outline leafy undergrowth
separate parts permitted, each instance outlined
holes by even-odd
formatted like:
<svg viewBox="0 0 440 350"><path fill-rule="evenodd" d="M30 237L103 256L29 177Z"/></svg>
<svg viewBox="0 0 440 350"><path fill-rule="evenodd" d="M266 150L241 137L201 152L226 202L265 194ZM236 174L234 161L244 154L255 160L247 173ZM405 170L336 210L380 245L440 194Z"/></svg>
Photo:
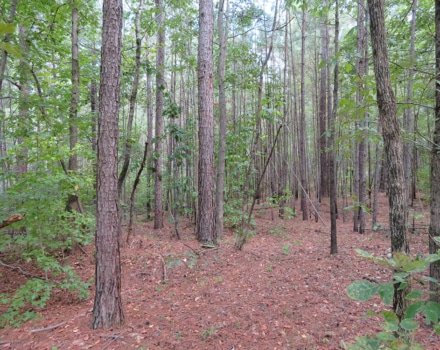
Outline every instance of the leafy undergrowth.
<svg viewBox="0 0 440 350"><path fill-rule="evenodd" d="M339 255L329 256L330 227L327 206L322 204L320 210L324 223L311 220L304 222L301 218L279 219L275 210L257 210L257 232L240 252L234 249L234 235L232 231L226 231L217 249L203 250L193 237L194 226L189 222L180 221L181 241L172 240L173 225L169 224L161 231L153 230L151 222L138 224L136 234L121 250L123 273L123 299L125 315L125 326L108 330L90 330L90 323L93 304L93 289L89 299L80 300L68 292L57 291L44 309L37 310L41 318L25 323L19 327L0 330L0 343L3 349L272 349L343 349L358 336L377 333L383 320L378 317L367 316L367 310L378 312L385 308L378 298L362 304L347 297L346 289L349 284L359 279L389 281L390 271L358 256L355 248L386 257L390 243L387 230L368 230L363 236L352 232L352 222L338 219L338 235ZM93 245L70 256L70 263L85 282L94 276ZM416 222L417 232L410 235L412 253L427 253L428 242L426 224L429 219L421 215ZM426 349L438 349L439 337L420 320L422 324L416 334L416 341L424 345ZM1 268L0 290L11 290L27 280L16 272ZM387 213L383 209L379 220L382 227L387 227ZM381 208L387 207L385 197Z"/></svg>

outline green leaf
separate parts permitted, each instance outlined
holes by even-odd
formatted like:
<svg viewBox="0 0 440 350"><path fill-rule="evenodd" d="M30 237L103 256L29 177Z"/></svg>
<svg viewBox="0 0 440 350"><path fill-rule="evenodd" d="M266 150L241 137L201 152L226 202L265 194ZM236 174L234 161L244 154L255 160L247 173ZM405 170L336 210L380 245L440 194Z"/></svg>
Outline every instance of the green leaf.
<svg viewBox="0 0 440 350"><path fill-rule="evenodd" d="M419 298L423 295L423 291L421 290L412 290L405 298L409 300L415 300Z"/></svg>
<svg viewBox="0 0 440 350"><path fill-rule="evenodd" d="M379 341L384 342L391 342L396 340L396 337L391 334L392 333L384 332L379 332L376 337Z"/></svg>
<svg viewBox="0 0 440 350"><path fill-rule="evenodd" d="M15 30L15 26L11 23L4 23L0 22L0 36L4 35L5 34L9 34L14 32Z"/></svg>
<svg viewBox="0 0 440 350"><path fill-rule="evenodd" d="M366 281L355 281L355 282L348 286L347 291L348 296L353 299L360 301L365 301L370 299L375 295L378 290L378 286L370 282Z"/></svg>
<svg viewBox="0 0 440 350"><path fill-rule="evenodd" d="M431 323L435 325L438 324L440 317L440 304L435 302L429 301L425 304L424 310L424 314L426 318L426 323L429 324Z"/></svg>
<svg viewBox="0 0 440 350"><path fill-rule="evenodd" d="M405 311L405 318L413 319L420 311L422 311L425 304L425 302L423 301L416 301L407 307Z"/></svg>
<svg viewBox="0 0 440 350"><path fill-rule="evenodd" d="M387 284L383 284L379 285L378 292L379 296L380 294L381 299L386 305L390 305L392 303L394 294L394 287L392 283L385 283Z"/></svg>
<svg viewBox="0 0 440 350"><path fill-rule="evenodd" d="M388 331L393 331L391 332L398 331L399 328L398 323L388 322L384 324L379 325L385 330Z"/></svg>
<svg viewBox="0 0 440 350"><path fill-rule="evenodd" d="M433 263L440 260L440 255L436 254L429 254L423 257L423 261L428 264Z"/></svg>
<svg viewBox="0 0 440 350"><path fill-rule="evenodd" d="M397 273L393 274L393 279L394 283L400 283L405 284L406 282L406 280L409 275L409 273L403 272L399 273Z"/></svg>
<svg viewBox="0 0 440 350"><path fill-rule="evenodd" d="M394 323L398 324L398 317L394 312L390 311L383 311L382 314L383 315L386 322L389 323Z"/></svg>
<svg viewBox="0 0 440 350"><path fill-rule="evenodd" d="M9 44L10 43L2 42L0 40L0 48L6 51L17 58L21 58L22 56L18 48L13 45Z"/></svg>
<svg viewBox="0 0 440 350"><path fill-rule="evenodd" d="M426 265L424 261L417 260L410 262L403 266L403 271L410 273L422 272L423 271L426 269Z"/></svg>
<svg viewBox="0 0 440 350"><path fill-rule="evenodd" d="M403 268L409 263L410 259L411 258L407 255L399 252L394 252L393 256L393 260L395 261L397 268Z"/></svg>
<svg viewBox="0 0 440 350"><path fill-rule="evenodd" d="M403 319L400 323L400 327L404 329L404 330L411 331L417 329L419 325L418 322L415 321L411 319Z"/></svg>
<svg viewBox="0 0 440 350"><path fill-rule="evenodd" d="M361 249L355 249L355 250L359 256L370 259L372 259L375 257L370 253Z"/></svg>

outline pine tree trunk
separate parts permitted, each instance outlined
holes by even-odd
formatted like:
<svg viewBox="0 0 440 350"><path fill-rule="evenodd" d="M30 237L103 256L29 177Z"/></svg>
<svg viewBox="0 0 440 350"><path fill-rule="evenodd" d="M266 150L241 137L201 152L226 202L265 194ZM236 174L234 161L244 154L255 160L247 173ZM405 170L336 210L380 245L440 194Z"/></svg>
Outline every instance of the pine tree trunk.
<svg viewBox="0 0 440 350"><path fill-rule="evenodd" d="M199 22L198 53L198 101L199 123L199 148L198 171L198 209L196 227L196 235L198 240L203 244L207 246L215 244L217 239L215 229L215 212L214 204L215 200L214 185L214 126L213 103L213 51L214 7L212 0L199 0L199 12L200 18Z"/></svg>
<svg viewBox="0 0 440 350"><path fill-rule="evenodd" d="M436 30L435 43L436 73L436 94L435 117L435 124L433 138L433 146L431 154L431 176L430 174L431 183L430 187L431 191L431 215L429 231L430 238L429 243L429 247L430 253L436 253L440 248L439 242L433 239L440 237L440 158L440 0L435 0L435 26ZM431 297L432 301L440 302L440 288L438 283L430 282L430 290L434 293ZM440 281L440 262L437 262L430 265L430 277L434 278Z"/></svg>
<svg viewBox="0 0 440 350"><path fill-rule="evenodd" d="M330 254L337 254L338 250L337 239L337 226L336 222L337 216L337 205L336 207L337 200L336 161L335 138L336 138L334 125L336 119L339 101L338 102L339 90L339 86L338 82L339 76L339 61L336 55L336 58L334 73L333 103L332 111L330 116L329 125L331 132L331 136L329 140L329 146L330 150L329 155L329 186L330 204L331 226L331 243ZM334 49L337 54L339 50L339 2L336 0L335 5L335 30Z"/></svg>
<svg viewBox="0 0 440 350"><path fill-rule="evenodd" d="M415 59L415 36L418 0L413 0L411 15L411 28L410 51L410 58L411 66L408 73L407 102L411 104L413 96L414 69ZM408 202L415 196L412 192L412 184L411 180L413 176L412 172L413 168L413 151L412 140L408 136L408 140L403 145L404 158L405 180L406 197ZM414 129L414 112L412 107L410 104L404 113L404 127L408 135L412 136Z"/></svg>
<svg viewBox="0 0 440 350"><path fill-rule="evenodd" d="M328 47L329 43L327 25L327 17L325 17L321 29L321 61L325 63L322 65L320 75L319 98L319 148L320 176L319 197L327 197L329 193L329 179L327 157L327 115L332 111L326 109L328 105L327 100L327 86L328 54ZM324 1L323 7L327 5L327 1Z"/></svg>
<svg viewBox="0 0 440 350"><path fill-rule="evenodd" d="M162 174L162 166L163 168L162 153L163 118L162 114L163 110L163 91L165 87L164 67L165 61L165 34L164 19L163 0L156 0L156 6L159 13L157 17L158 25L157 43L156 66L156 123L155 146L155 185L154 190L155 201L155 206L154 229L159 229L163 228L163 223Z"/></svg>
<svg viewBox="0 0 440 350"><path fill-rule="evenodd" d="M68 167L69 172L75 173L78 172L78 156L75 148L78 142L78 133L77 120L79 101L80 72L79 59L78 34L78 22L79 18L77 5L75 0L71 0L72 4L72 22L71 45L71 57L72 61L71 66L71 97L69 113L69 129L70 153ZM66 210L70 211L74 210L83 213L82 205L79 197L77 193L68 195Z"/></svg>
<svg viewBox="0 0 440 350"><path fill-rule="evenodd" d="M224 195L225 167L226 140L227 124L226 94L225 87L225 72L227 49L228 21L224 22L225 0L221 0L219 6L218 20L219 50L218 68L217 69L219 93L219 107L220 111L219 120L219 141L218 162L216 184L216 236L220 238L223 234ZM229 7L229 2L226 6L226 12Z"/></svg>
<svg viewBox="0 0 440 350"><path fill-rule="evenodd" d="M299 151L300 173L301 199L301 206L302 216L303 220L308 220L308 189L306 165L307 160L306 157L306 132L305 109L305 57L306 27L306 7L303 3L302 20L302 33L301 64L301 104L300 115L299 138Z"/></svg>
<svg viewBox="0 0 440 350"><path fill-rule="evenodd" d="M19 123L21 123L17 126L25 129L29 111L29 76L28 65L24 58L21 58L19 66L19 77L20 95L18 104L19 106ZM17 174L20 175L27 173L28 169L28 150L24 144L22 137L17 137L17 144L20 145L20 150L16 157L17 169ZM27 31L23 26L19 26L20 48L24 57L28 54Z"/></svg>
<svg viewBox="0 0 440 350"><path fill-rule="evenodd" d="M102 35L100 97L98 124L98 166L97 189L96 234L95 242L96 246L96 269L95 284L96 288L93 312L92 327L105 329L120 325L124 320L121 297L120 231L119 220L118 169L118 113L120 93L120 75L122 24L122 0L103 0L103 26Z"/></svg>

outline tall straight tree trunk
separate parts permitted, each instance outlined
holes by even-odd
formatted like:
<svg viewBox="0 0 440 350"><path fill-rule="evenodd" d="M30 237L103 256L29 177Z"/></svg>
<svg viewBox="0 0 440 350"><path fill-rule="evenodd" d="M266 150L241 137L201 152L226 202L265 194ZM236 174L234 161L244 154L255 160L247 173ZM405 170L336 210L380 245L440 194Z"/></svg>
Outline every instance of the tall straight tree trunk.
<svg viewBox="0 0 440 350"><path fill-rule="evenodd" d="M225 71L227 51L228 20L224 23L225 0L220 0L217 25L218 26L219 44L219 55L217 73L218 77L219 97L219 108L220 112L219 119L219 141L218 162L216 184L216 195L215 199L216 203L216 236L220 238L223 234L223 228L224 224L223 220L224 208L224 191L225 169L226 138L227 126L226 92L225 89ZM229 8L229 2L226 0L226 13Z"/></svg>
<svg viewBox="0 0 440 350"><path fill-rule="evenodd" d="M378 199L380 180L382 160L382 150L380 144L376 144L375 157L375 166L373 184L373 197L372 220L372 229L374 229L377 223L377 217L379 206ZM377 128L378 133L381 134L380 122Z"/></svg>
<svg viewBox="0 0 440 350"><path fill-rule="evenodd" d="M69 171L76 172L78 171L78 157L76 151L73 150L78 142L78 135L77 119L79 99L79 80L80 74L78 40L78 9L75 0L71 0L72 4L72 22L71 45L71 57L72 61L71 72L72 88L70 105L69 116L70 147L69 166Z"/></svg>
<svg viewBox="0 0 440 350"><path fill-rule="evenodd" d="M215 209L214 204L215 200L214 185L214 126L213 103L213 50L214 6L212 0L199 0L199 25L198 48L198 103L199 125L199 148L198 171L198 210L196 226L196 235L198 240L204 245L209 246L216 243L217 239L215 229Z"/></svg>
<svg viewBox="0 0 440 350"><path fill-rule="evenodd" d="M404 176L402 142L401 138L400 125L397 115L397 110L395 98L391 85L388 55L386 43L386 37L384 13L384 0L368 0L370 19L370 28L374 65L374 70L376 79L377 101L386 157L388 165L389 207L390 207L389 220L391 239L391 246L392 252L398 252L409 253L409 245L407 235L407 207L404 184ZM393 310L401 320L406 307L407 301L405 297L408 292L407 288L399 289L400 283L395 283L394 288Z"/></svg>
<svg viewBox="0 0 440 350"><path fill-rule="evenodd" d="M429 241L429 247L430 253L436 253L440 247L440 243L433 238L440 238L440 184L439 180L440 176L440 0L435 0L435 49L436 85L435 124L433 138L433 145L431 155L431 169L430 178L431 182L430 186L431 194L431 198L430 202L431 206L431 215L429 231L430 238ZM440 302L440 288L438 284L431 282L430 285L430 290L434 293L431 297L432 301ZM440 262L437 262L430 265L430 276L440 281Z"/></svg>
<svg viewBox="0 0 440 350"><path fill-rule="evenodd" d="M152 92L152 77L151 68L147 68L146 77L146 83L147 105L147 143L151 146L153 139L153 119L154 115L153 111ZM146 184L147 188L151 188L153 186L151 185L152 179L151 170L153 166L151 147L148 150L147 159L148 165L147 163L146 176L147 179ZM147 213L147 217L150 218L151 211L152 205L152 197L148 195L148 200L146 206Z"/></svg>
<svg viewBox="0 0 440 350"><path fill-rule="evenodd" d="M339 61L338 57L339 49L339 2L336 0L335 5L335 36L334 40L335 60L334 76L333 97L333 105L330 117L329 125L331 132L331 136L329 142L329 146L330 150L329 155L329 187L330 203L331 225L331 241L330 254L337 254L338 250L337 239L337 226L336 222L337 216L337 196L336 165L336 157L335 140L336 136L335 123L338 107L338 102L339 86L338 82L339 76Z"/></svg>
<svg viewBox="0 0 440 350"><path fill-rule="evenodd" d="M143 0L140 0L138 9L136 13L135 22L136 51L135 58L135 68L131 92L129 102L129 109L128 118L125 135L124 149L122 159L122 165L118 180L118 188L119 196L121 196L123 186L128 170L131 156L132 134L133 123L137 98L141 64L141 59L142 39L140 23L143 5Z"/></svg>
<svg viewBox="0 0 440 350"><path fill-rule="evenodd" d="M79 31L78 26L78 8L75 0L71 0L72 4L72 11L71 56L72 63L71 64L71 97L69 113L69 119L70 153L68 166L68 170L73 173L78 172L78 156L75 148L78 142L78 134L77 119L79 104L79 96L80 74L79 58L78 35ZM66 209L70 211L74 210L82 213L83 211L81 203L77 193L72 193L68 196Z"/></svg>
<svg viewBox="0 0 440 350"><path fill-rule="evenodd" d="M121 296L121 283L119 205L118 184L118 113L120 94L121 48L122 32L122 0L103 0L103 19L101 61L98 128L98 166L97 189L96 234L95 242L96 246L96 268L95 285L96 289L93 312L92 325L93 329L101 328L105 329L122 324L124 319Z"/></svg>
<svg viewBox="0 0 440 350"><path fill-rule="evenodd" d="M301 101L300 116L299 139L299 151L300 173L301 199L301 208L303 220L308 220L308 189L306 165L307 160L306 155L306 131L305 108L305 54L306 32L306 5L303 1L302 20L302 27L301 31L302 35L301 44Z"/></svg>
<svg viewBox="0 0 440 350"><path fill-rule="evenodd" d="M406 196L408 203L416 196L412 192L412 186L411 179L413 175L412 173L413 155L412 136L414 129L414 114L412 106L409 105L404 114L404 127L408 135L407 139L403 146L404 158L405 180L405 187L407 191ZM410 60L411 64L409 71L407 93L407 102L412 103L413 93L414 72L415 58L415 39L416 21L418 1L417 0L413 0L412 4L411 19L411 28L410 51Z"/></svg>
<svg viewBox="0 0 440 350"><path fill-rule="evenodd" d="M277 152L279 155L278 171L279 175L277 190L277 194L280 199L279 202L279 217L283 218L285 215L286 198L288 166L288 146L289 148L288 136L289 132L287 127L282 130L282 140L277 143ZM284 49L283 86L283 122L287 124L289 111L287 90L288 88L289 52L288 31L286 27L284 39ZM289 11L286 11L286 23L289 23L289 18L290 16Z"/></svg>
<svg viewBox="0 0 440 350"><path fill-rule="evenodd" d="M19 109L19 119L20 127L24 128L28 117L29 109L29 77L28 66L24 58L20 60L19 69L19 83L20 88ZM20 151L17 157L17 172L20 176L28 172L28 150L24 145L20 147ZM23 55L27 55L28 51L28 45L27 32L24 26L19 26L20 46ZM17 142L21 146L24 142L23 137L18 137Z"/></svg>
<svg viewBox="0 0 440 350"><path fill-rule="evenodd" d="M319 101L319 163L320 175L319 198L328 196L329 192L329 179L327 159L327 133L326 135L327 127L327 113L331 112L329 109L327 112L327 82L328 58L328 47L329 43L327 25L327 15L323 19L324 23L321 26L321 60L323 63L320 72ZM327 6L327 1L324 1L323 6Z"/></svg>
<svg viewBox="0 0 440 350"><path fill-rule="evenodd" d="M96 80L92 80L90 87L90 111L92 115L92 134L91 147L93 154L97 154L97 110L98 92ZM93 172L95 180L94 188L96 191L97 169L97 163L95 160L93 163Z"/></svg>
<svg viewBox="0 0 440 350"><path fill-rule="evenodd" d="M358 0L357 32L357 51L358 59L356 63L356 72L358 83L356 93L356 108L358 112L357 118L355 124L355 141L354 172L354 177L353 186L356 205L354 210L353 223L353 232L365 233L365 217L363 209L366 199L366 157L365 124L364 119L365 115L364 98L364 94L365 86L364 81L366 73L366 66L365 47L367 42L366 37L367 34L365 26L365 5L364 0Z"/></svg>
<svg viewBox="0 0 440 350"><path fill-rule="evenodd" d="M156 0L156 6L159 12L157 17L158 25L157 43L156 66L156 113L155 156L155 186L154 197L155 207L154 228L159 229L163 228L162 178L163 173L162 170L163 165L162 156L162 149L163 121L163 91L165 87L164 67L165 61L165 34L164 17L163 0Z"/></svg>

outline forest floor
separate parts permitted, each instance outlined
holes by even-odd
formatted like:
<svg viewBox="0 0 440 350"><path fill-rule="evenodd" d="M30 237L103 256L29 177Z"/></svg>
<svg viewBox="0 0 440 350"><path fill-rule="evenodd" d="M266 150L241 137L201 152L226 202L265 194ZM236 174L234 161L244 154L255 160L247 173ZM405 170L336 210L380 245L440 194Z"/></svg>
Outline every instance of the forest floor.
<svg viewBox="0 0 440 350"><path fill-rule="evenodd" d="M323 203L319 209L322 220L303 221L300 216L289 219L279 219L276 210L256 208L257 232L244 247L243 251L234 250L235 237L231 230L226 231L217 249L203 250L194 238L194 226L188 221L180 223L181 241L171 238L172 226L168 222L163 230L153 230L152 222L139 223L129 245L125 244L121 251L121 259L123 275L122 294L125 318L125 326L107 330L94 330L90 328L93 304L93 287L88 299L79 301L70 292L58 291L44 309L38 311L41 318L25 323L19 327L0 330L0 349L181 349L263 350L299 349L343 349L358 336L377 333L383 320L379 317L366 316L366 310L380 311L388 308L378 298L368 302L357 302L347 296L346 287L354 281L366 278L384 282L390 280L391 272L358 256L353 249L358 248L383 257L389 252L390 242L388 228L387 199L382 197L379 222L384 229L373 232L369 223L367 233L362 235L352 232L351 212L346 214L347 220L338 219L338 255L330 256L330 222L328 205ZM419 201L417 206L411 210L411 218L417 214L416 231L409 235L411 252L425 254L428 246L427 227L430 211ZM93 246L87 246L83 251L77 250L68 259L84 280L92 279L95 272ZM422 321L414 339L424 345L426 349L440 349L440 338ZM0 289L14 288L25 280L15 272L0 268Z"/></svg>

